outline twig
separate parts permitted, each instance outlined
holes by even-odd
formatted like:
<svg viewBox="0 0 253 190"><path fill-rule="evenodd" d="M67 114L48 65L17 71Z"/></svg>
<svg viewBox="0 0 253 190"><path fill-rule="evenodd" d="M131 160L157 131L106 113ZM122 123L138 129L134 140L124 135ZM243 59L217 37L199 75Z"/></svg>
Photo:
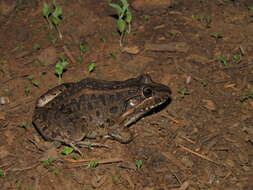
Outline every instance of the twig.
<svg viewBox="0 0 253 190"><path fill-rule="evenodd" d="M66 46L63 46L64 51L71 61L72 63L76 64L76 62L74 58Z"/></svg>
<svg viewBox="0 0 253 190"><path fill-rule="evenodd" d="M12 171L13 172L18 171L22 171L31 169L39 165L40 163L39 162L34 164L33 165L21 168L17 168L7 169L7 171Z"/></svg>
<svg viewBox="0 0 253 190"><path fill-rule="evenodd" d="M96 160L98 163L99 164L110 164L114 163L123 162L123 159L119 158L114 158L106 159L98 160L95 158L93 159L81 159L77 160L69 159L63 159L65 160L72 163L76 163L78 164L79 162L79 165L73 166L71 167L75 167L86 166L90 163L89 162ZM82 163L83 162L85 163Z"/></svg>
<svg viewBox="0 0 253 190"><path fill-rule="evenodd" d="M206 156L191 150L191 149L188 148L183 146L184 145L179 145L181 148L195 155L200 157L201 158L205 160L207 160L218 165L224 165L222 164L217 162L211 159Z"/></svg>
<svg viewBox="0 0 253 190"><path fill-rule="evenodd" d="M181 186L181 187L177 189L179 190L185 190L189 187L190 183L189 181L185 181Z"/></svg>

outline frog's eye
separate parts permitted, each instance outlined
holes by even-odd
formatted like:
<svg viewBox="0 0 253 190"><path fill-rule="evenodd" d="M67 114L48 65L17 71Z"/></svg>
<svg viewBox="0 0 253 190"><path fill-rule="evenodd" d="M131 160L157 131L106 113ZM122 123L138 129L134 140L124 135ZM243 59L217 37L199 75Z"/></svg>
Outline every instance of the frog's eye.
<svg viewBox="0 0 253 190"><path fill-rule="evenodd" d="M152 96L153 92L153 90L149 87L145 87L143 90L143 95L146 97L144 98L148 98Z"/></svg>

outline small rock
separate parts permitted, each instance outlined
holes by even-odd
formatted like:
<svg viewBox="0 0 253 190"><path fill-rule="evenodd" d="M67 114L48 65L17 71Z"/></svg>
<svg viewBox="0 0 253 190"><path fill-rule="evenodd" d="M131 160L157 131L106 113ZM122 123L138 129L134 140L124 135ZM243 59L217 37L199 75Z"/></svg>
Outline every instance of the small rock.
<svg viewBox="0 0 253 190"><path fill-rule="evenodd" d="M47 65L55 64L57 60L57 53L55 48L53 47L49 47L45 49L44 49L37 58L42 64Z"/></svg>
<svg viewBox="0 0 253 190"><path fill-rule="evenodd" d="M124 52L135 55L139 53L140 52L140 48L137 46L127 46L129 47L125 47L121 50Z"/></svg>
<svg viewBox="0 0 253 190"><path fill-rule="evenodd" d="M0 96L0 105L3 105L11 103L10 102L9 98L7 97L2 96L1 98Z"/></svg>
<svg viewBox="0 0 253 190"><path fill-rule="evenodd" d="M133 8L139 11L149 12L150 11L160 9L166 9L173 5L174 0L134 0L132 4Z"/></svg>

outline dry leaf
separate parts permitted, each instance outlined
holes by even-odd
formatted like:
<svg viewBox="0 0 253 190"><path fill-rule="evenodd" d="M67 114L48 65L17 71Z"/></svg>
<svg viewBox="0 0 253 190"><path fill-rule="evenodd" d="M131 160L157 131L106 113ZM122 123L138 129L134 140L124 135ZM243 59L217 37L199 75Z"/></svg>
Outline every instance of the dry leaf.
<svg viewBox="0 0 253 190"><path fill-rule="evenodd" d="M215 111L216 110L216 106L215 106L214 102L213 102L210 100L203 100L202 99L203 103L205 103L204 107L208 109L208 110Z"/></svg>

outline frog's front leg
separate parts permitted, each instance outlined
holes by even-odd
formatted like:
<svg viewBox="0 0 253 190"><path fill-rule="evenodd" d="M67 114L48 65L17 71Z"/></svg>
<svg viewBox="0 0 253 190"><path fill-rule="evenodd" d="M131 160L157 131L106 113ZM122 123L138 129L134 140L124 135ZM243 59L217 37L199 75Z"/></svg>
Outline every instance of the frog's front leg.
<svg viewBox="0 0 253 190"><path fill-rule="evenodd" d="M108 132L109 138L110 138L124 144L126 144L132 141L137 135L134 135L127 127L123 127L118 124L115 124L109 128Z"/></svg>

